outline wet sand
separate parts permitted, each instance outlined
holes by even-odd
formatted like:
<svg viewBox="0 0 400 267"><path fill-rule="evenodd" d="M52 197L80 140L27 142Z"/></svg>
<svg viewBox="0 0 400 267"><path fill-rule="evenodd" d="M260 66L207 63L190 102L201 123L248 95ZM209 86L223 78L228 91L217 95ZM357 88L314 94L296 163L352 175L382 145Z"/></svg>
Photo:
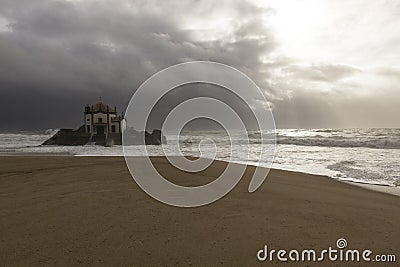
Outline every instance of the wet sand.
<svg viewBox="0 0 400 267"><path fill-rule="evenodd" d="M218 265L235 266L274 265L278 262L257 262L256 252L265 245L273 249L299 249L311 248L318 250L336 246L336 240L342 237L347 239L349 249L370 249L376 253L397 254L398 262L400 257L400 197L372 191L325 177L285 171L273 170L259 190L251 194L247 192L249 177L254 167L249 167L244 177L235 189L222 199L210 205L198 208L178 208L165 205L146 195L133 181L128 171L123 158L117 157L13 156L0 158L0 262L6 266L59 265L147 266L172 265L214 266ZM217 162L204 172L197 174L189 174L175 170L162 158L154 158L154 162L161 173L166 174L170 180L183 185L192 185L204 184L212 180L223 170L225 163ZM342 262L324 262L328 265L343 266ZM303 263L302 265L318 266L322 263Z"/></svg>

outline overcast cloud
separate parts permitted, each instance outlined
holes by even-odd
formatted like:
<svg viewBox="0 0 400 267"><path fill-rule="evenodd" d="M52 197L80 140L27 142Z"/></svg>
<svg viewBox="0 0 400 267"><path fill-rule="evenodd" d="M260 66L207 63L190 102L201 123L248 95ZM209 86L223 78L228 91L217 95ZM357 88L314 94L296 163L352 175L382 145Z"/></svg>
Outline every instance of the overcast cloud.
<svg viewBox="0 0 400 267"><path fill-rule="evenodd" d="M49 1L1 0L0 7L0 130L27 129L42 129L80 126L82 119L83 105L95 103L101 95L105 102L117 106L121 112L126 106L135 89L152 74L173 64L194 60L209 60L228 64L241 70L254 80L265 93L271 103L278 127L400 127L398 116L400 112L400 71L399 60L400 34L400 6L394 1L373 1L373 13L365 2L347 1L352 4L331 6L329 1L319 1L320 9L314 10L307 5L297 8L288 1L286 7L274 2L218 1L134 1L125 0L103 1ZM300 13L292 15L293 21L284 20L284 14L294 8ZM323 13L326 7L331 11L325 21L316 13ZM298 47L292 38L297 37Z"/></svg>

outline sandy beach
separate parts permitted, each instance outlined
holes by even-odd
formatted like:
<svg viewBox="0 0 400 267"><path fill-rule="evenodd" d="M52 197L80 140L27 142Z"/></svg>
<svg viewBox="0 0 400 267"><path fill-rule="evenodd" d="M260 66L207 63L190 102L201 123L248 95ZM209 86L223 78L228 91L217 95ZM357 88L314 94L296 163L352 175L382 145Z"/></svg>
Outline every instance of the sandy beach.
<svg viewBox="0 0 400 267"><path fill-rule="evenodd" d="M259 190L252 194L246 192L253 167L249 167L245 175L237 187L225 197L210 205L198 208L177 208L165 205L146 195L133 181L122 157L13 156L0 158L0 262L6 266L70 265L137 266L213 266L220 265L233 266L274 265L279 262L258 262L256 252L266 245L275 249L324 249L330 246L334 247L338 238L346 238L349 248L370 249L376 253L395 254L400 258L400 197L372 191L325 177L277 170L273 170ZM208 183L224 168L224 162L217 162L204 172L194 175L173 170L163 157L152 159L159 170L178 184L191 186ZM345 263L325 261L326 265L341 266ZM308 263L303 265L317 266L322 263Z"/></svg>

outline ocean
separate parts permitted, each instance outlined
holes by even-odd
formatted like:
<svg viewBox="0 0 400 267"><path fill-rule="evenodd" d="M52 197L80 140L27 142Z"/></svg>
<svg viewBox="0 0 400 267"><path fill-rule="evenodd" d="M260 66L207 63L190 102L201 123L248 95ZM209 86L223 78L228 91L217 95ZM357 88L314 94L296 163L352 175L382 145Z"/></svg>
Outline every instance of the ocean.
<svg viewBox="0 0 400 267"><path fill-rule="evenodd" d="M272 164L273 168L295 171L313 174L326 175L332 178L363 183L396 186L400 186L400 129L278 129L276 133L277 139L276 152ZM41 146L41 143L53 135L57 130L9 133L0 133L0 153L4 155L23 154L68 154L78 156L118 156L123 155L122 146L104 147L91 145L81 146ZM214 144L216 148L216 159L262 166L268 166L272 159L258 159L256 152L260 150L259 133L255 132L249 134L250 148L249 159L233 147L231 152L231 146L229 140L223 132L216 131L186 132L181 135L179 141L181 151L185 155L211 157ZM170 155L179 155L175 146L168 144L161 146L147 146L148 153L153 156ZM127 149L130 155L145 156L146 147L142 146L132 146ZM167 135L167 140L172 144L175 137ZM210 142L201 142L201 155L199 149L199 144L203 139ZM273 145L267 142L262 145L273 147Z"/></svg>

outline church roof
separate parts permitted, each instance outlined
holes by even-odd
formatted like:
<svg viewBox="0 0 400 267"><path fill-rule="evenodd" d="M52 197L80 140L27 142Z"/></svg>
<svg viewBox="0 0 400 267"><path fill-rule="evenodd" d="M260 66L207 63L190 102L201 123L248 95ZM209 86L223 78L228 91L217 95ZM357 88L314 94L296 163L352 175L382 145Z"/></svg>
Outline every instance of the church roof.
<svg viewBox="0 0 400 267"><path fill-rule="evenodd" d="M95 104L91 106L87 106L85 109L85 112L92 113L99 113L99 112L103 113L107 113L107 111L110 113L116 113L116 107L112 107L108 105L101 101L100 101Z"/></svg>

